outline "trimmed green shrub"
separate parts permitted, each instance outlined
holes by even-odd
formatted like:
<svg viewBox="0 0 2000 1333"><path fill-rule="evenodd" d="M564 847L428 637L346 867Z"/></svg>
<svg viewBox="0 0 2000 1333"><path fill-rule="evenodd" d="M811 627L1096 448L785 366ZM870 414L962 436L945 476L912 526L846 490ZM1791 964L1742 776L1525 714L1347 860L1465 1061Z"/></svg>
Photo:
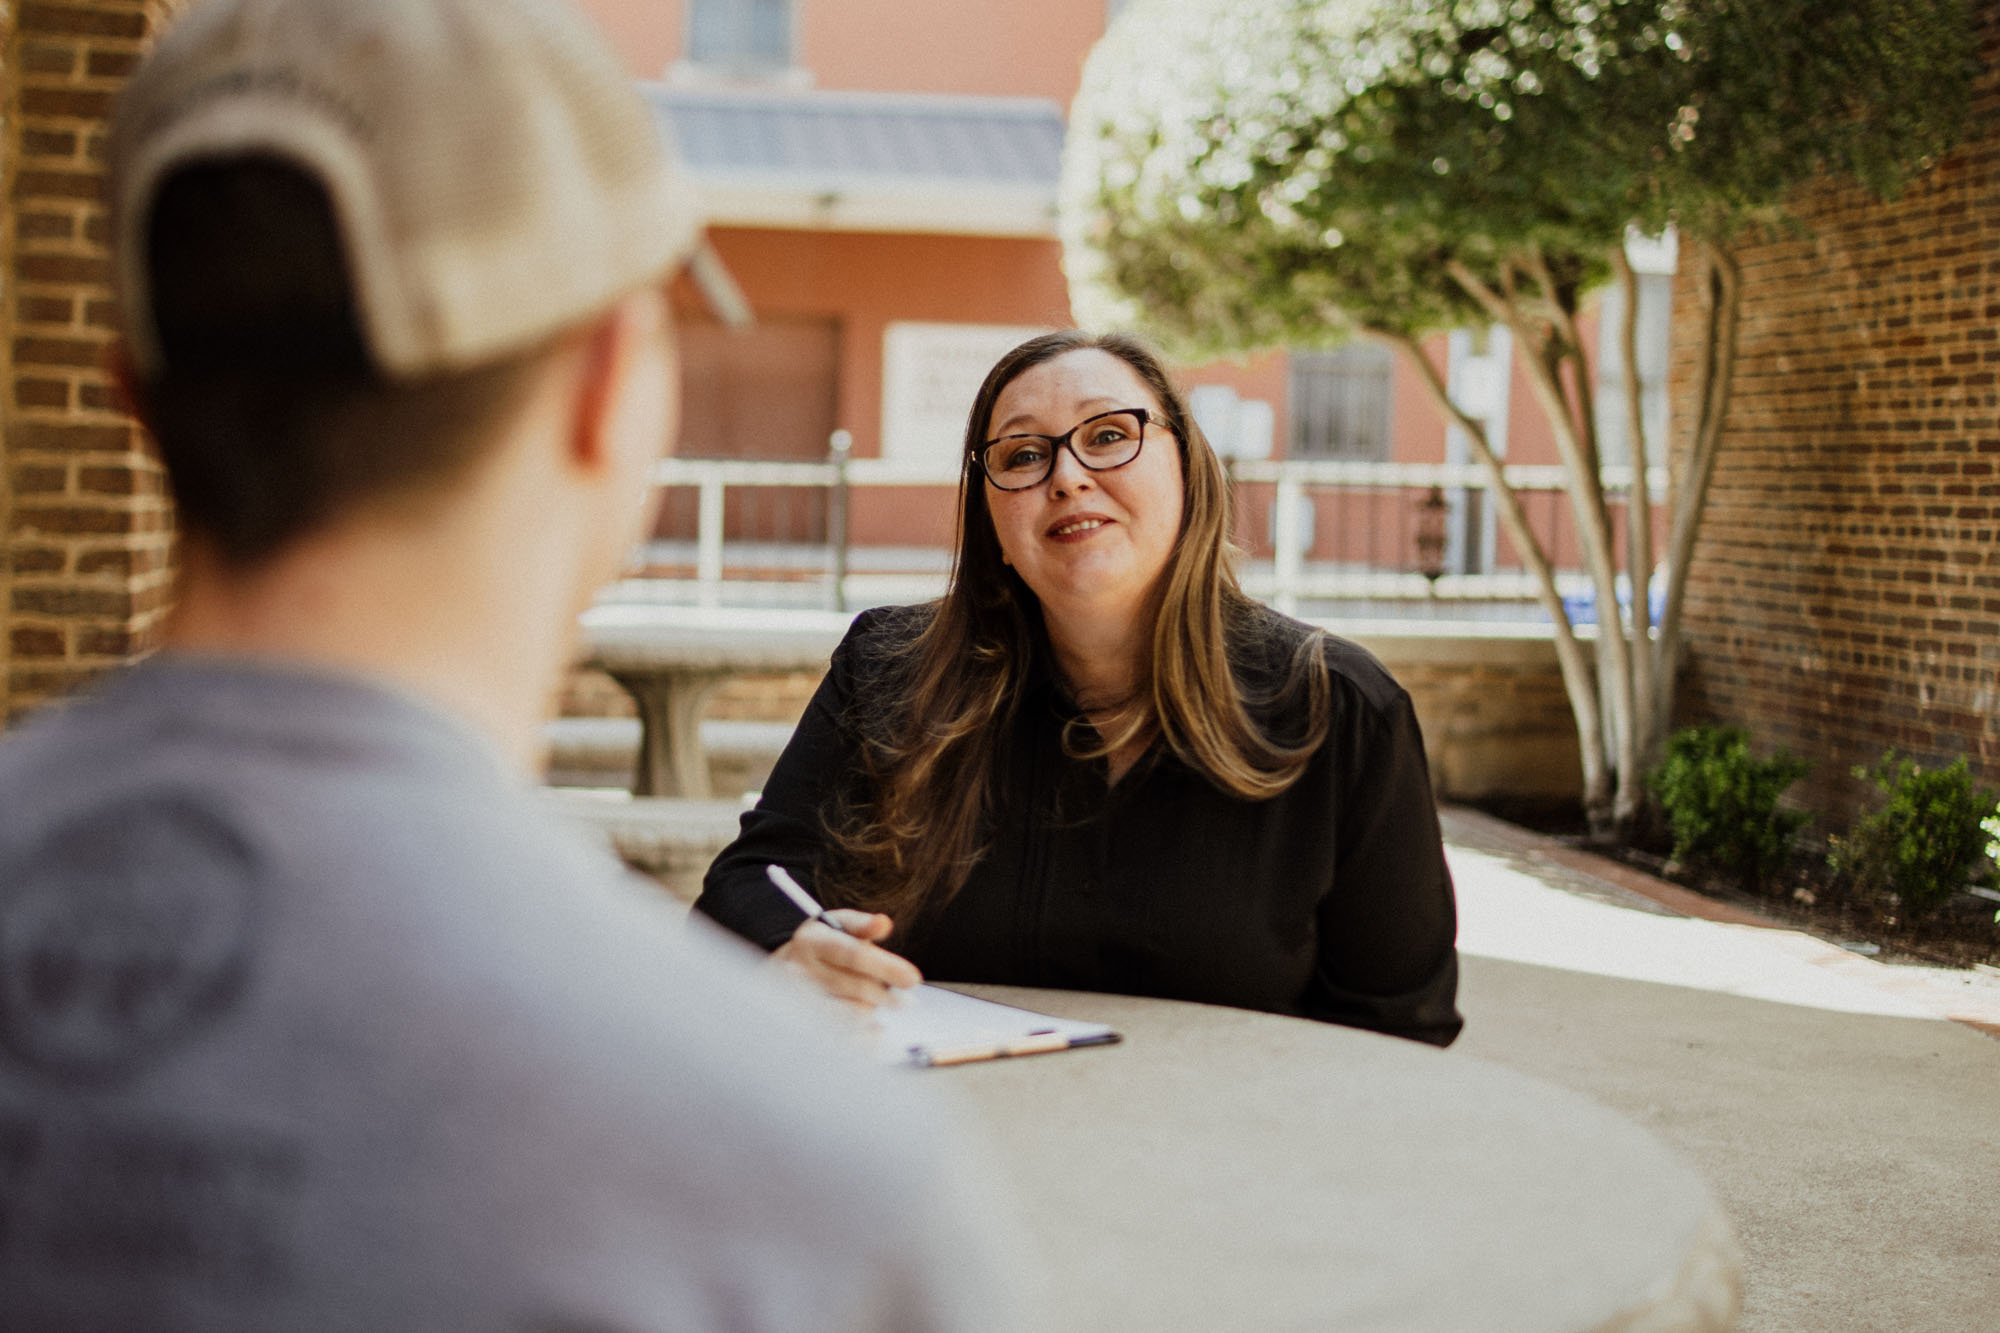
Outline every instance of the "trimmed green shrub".
<svg viewBox="0 0 2000 1333"><path fill-rule="evenodd" d="M1836 872L1849 876L1860 891L1879 896L1893 894L1911 920L1929 916L1967 885L1985 876L1988 833L1981 823L1995 816L1995 793L1974 783L1963 757L1943 768L1927 769L1890 751L1873 769L1855 768L1855 777L1870 780L1886 797L1882 808L1863 817L1848 837L1835 839L1829 860Z"/></svg>
<svg viewBox="0 0 2000 1333"><path fill-rule="evenodd" d="M1809 818L1805 813L1778 808L1784 791L1811 770L1811 764L1784 752L1762 760L1751 754L1748 733L1741 728L1699 726L1682 729L1670 738L1663 763L1648 776L1648 788L1660 803L1673 838L1673 859L1727 874L1757 889L1783 866L1795 834Z"/></svg>

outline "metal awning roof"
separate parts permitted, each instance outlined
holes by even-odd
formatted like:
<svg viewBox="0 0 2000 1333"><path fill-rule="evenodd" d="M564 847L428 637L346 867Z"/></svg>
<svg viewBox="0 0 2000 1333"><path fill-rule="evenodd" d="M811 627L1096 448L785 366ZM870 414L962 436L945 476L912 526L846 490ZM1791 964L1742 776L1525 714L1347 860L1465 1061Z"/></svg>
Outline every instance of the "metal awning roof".
<svg viewBox="0 0 2000 1333"><path fill-rule="evenodd" d="M796 228L1052 236L1055 198L1064 128L1061 108L1047 100L881 93L652 87L645 91L702 191L711 220L719 224Z"/></svg>

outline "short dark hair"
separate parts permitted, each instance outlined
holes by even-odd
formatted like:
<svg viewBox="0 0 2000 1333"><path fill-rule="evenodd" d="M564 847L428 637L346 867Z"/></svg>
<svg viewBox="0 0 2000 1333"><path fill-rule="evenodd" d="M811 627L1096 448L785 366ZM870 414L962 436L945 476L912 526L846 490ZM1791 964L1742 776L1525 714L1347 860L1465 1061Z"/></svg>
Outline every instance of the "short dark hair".
<svg viewBox="0 0 2000 1333"><path fill-rule="evenodd" d="M363 340L338 225L325 191L312 176L274 155L248 154L183 165L161 184L146 223L148 282L162 369L138 386L141 410L158 444L185 530L212 541L223 558L237 567L260 564L286 545L365 503L420 494L462 475L524 399L547 345L466 370L401 383L387 378L372 363Z"/></svg>

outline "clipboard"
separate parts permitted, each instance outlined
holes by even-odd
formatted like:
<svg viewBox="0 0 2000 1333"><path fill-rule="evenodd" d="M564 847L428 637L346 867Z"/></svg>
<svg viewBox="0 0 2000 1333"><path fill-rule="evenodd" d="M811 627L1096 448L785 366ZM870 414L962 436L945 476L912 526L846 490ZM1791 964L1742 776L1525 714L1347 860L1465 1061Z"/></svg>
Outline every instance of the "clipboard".
<svg viewBox="0 0 2000 1333"><path fill-rule="evenodd" d="M1122 1036L1105 1024L1060 1018L980 999L934 985L924 985L905 993L901 1003L877 1010L875 1037L877 1059L889 1064L919 1067L937 1067L1116 1043Z"/></svg>

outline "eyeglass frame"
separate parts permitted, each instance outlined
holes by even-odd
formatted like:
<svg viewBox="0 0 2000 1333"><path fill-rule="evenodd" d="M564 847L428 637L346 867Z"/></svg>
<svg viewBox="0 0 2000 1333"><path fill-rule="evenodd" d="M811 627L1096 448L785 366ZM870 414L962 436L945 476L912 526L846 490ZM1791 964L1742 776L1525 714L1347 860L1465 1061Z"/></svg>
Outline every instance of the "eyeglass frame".
<svg viewBox="0 0 2000 1333"><path fill-rule="evenodd" d="M990 439L971 452L982 473L997 489L1009 493L1025 492L1043 484L1053 475L1058 453L1067 448L1080 467L1091 472L1107 472L1127 466L1136 460L1143 450L1146 428L1155 424L1171 435L1176 432L1166 422L1154 420L1151 410L1142 407L1112 409L1088 417L1061 435L1053 436L1024 432ZM1118 462L1099 466L1087 461L1073 445L1073 436L1092 424L1110 416L1136 416L1140 424L1133 453ZM996 477L986 457L993 447L1010 441L1031 439L1044 441L1050 448L1047 470L1034 481L1023 486L1008 487Z"/></svg>

